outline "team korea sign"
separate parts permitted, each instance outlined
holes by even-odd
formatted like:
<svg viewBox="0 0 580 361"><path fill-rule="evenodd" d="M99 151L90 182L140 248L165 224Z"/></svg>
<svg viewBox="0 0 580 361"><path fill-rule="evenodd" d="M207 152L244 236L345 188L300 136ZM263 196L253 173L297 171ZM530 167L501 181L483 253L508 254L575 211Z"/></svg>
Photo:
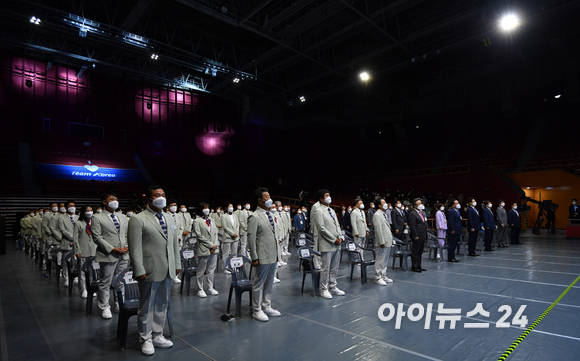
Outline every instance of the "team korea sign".
<svg viewBox="0 0 580 361"><path fill-rule="evenodd" d="M116 181L127 182L142 181L143 179L142 175L139 169L102 168L94 164L87 164L83 166L64 165L60 164L35 163L37 175L52 178L76 179L87 180Z"/></svg>

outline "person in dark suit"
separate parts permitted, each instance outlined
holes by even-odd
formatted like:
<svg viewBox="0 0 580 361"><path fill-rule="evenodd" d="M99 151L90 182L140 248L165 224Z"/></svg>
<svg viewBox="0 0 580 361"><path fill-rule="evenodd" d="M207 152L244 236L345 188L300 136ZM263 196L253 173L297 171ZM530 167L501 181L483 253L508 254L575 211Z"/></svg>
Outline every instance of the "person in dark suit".
<svg viewBox="0 0 580 361"><path fill-rule="evenodd" d="M512 204L512 208L507 215L508 219L508 223L511 228L511 239L510 244L520 244L519 240L519 236L521 228L521 216L517 209L518 207L517 201Z"/></svg>
<svg viewBox="0 0 580 361"><path fill-rule="evenodd" d="M391 211L391 219L393 223L392 232L394 237L400 240L402 240L404 234L403 233L405 228L406 222L406 215L402 209L402 205L401 201L397 200L395 204L395 208Z"/></svg>
<svg viewBox="0 0 580 361"><path fill-rule="evenodd" d="M352 206L349 206L346 213L345 212L344 225L344 230L350 232L352 232L352 227L350 217L350 215L352 211Z"/></svg>
<svg viewBox="0 0 580 361"><path fill-rule="evenodd" d="M427 218L424 212L424 206L419 198L413 199L413 205L414 209L409 213L409 223L412 245L411 259L412 261L412 271L421 273L423 271L427 271L421 265L422 255L426 238L427 238Z"/></svg>
<svg viewBox="0 0 580 361"><path fill-rule="evenodd" d="M572 199L572 205L569 206L569 219L580 219L580 208L577 204L577 200L576 199Z"/></svg>
<svg viewBox="0 0 580 361"><path fill-rule="evenodd" d="M448 261L456 263L460 262L455 258L455 250L462 234L463 229L460 210L461 206L458 201L459 200L454 199L451 203L447 214L449 238L448 255Z"/></svg>
<svg viewBox="0 0 580 361"><path fill-rule="evenodd" d="M340 223L341 230L345 230L345 226L347 214L346 212L346 208L343 204L340 214L338 215L339 221L339 225ZM350 216L347 217L350 218Z"/></svg>
<svg viewBox="0 0 580 361"><path fill-rule="evenodd" d="M495 218L491 209L492 205L491 201L484 199L482 207L482 215L484 226L484 251L493 251L492 247L492 243L493 235L495 228Z"/></svg>
<svg viewBox="0 0 580 361"><path fill-rule="evenodd" d="M474 252L476 246L478 233L481 226L479 213L476 209L477 204L476 200L471 196L468 200L468 207L466 212L467 220L467 226L469 234L468 247L468 255L474 257L480 255Z"/></svg>

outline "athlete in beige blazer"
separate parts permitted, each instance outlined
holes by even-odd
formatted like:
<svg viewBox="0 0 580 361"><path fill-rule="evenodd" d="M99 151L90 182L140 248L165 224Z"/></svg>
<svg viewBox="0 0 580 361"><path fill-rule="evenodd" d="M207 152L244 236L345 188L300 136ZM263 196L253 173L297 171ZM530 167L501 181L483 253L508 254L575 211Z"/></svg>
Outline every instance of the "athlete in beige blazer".
<svg viewBox="0 0 580 361"><path fill-rule="evenodd" d="M207 290L210 295L217 295L218 293L213 287L214 273L216 269L219 250L218 229L215 222L211 219L209 211L210 211L209 204L203 204L200 216L197 217L194 224L194 229L197 240L197 257L198 267L196 275L196 279L198 290L197 295L201 298L208 297L204 290L204 280L207 287Z"/></svg>

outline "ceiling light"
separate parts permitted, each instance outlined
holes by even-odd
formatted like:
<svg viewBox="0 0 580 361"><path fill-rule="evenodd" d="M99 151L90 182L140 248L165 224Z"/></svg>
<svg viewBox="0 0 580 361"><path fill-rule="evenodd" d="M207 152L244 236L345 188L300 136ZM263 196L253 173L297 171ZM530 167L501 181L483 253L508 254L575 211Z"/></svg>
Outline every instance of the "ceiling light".
<svg viewBox="0 0 580 361"><path fill-rule="evenodd" d="M40 18L36 18L34 15L32 18L31 16L30 22L35 24L38 25L39 25L41 21Z"/></svg>
<svg viewBox="0 0 580 361"><path fill-rule="evenodd" d="M239 83L240 79L236 77L236 78L233 79L234 84L235 83Z"/></svg>
<svg viewBox="0 0 580 361"><path fill-rule="evenodd" d="M360 76L361 80L366 81L368 81L370 78L369 74L366 72L361 72L359 76Z"/></svg>
<svg viewBox="0 0 580 361"><path fill-rule="evenodd" d="M156 54L152 54L151 57L151 59L156 60L158 59L158 55Z"/></svg>
<svg viewBox="0 0 580 361"><path fill-rule="evenodd" d="M509 14L504 16L503 16L500 21L500 27L505 31L509 31L513 30L520 25L520 22L518 17L514 14Z"/></svg>
<svg viewBox="0 0 580 361"><path fill-rule="evenodd" d="M554 97L557 99L559 99L561 96L561 94L559 94Z"/></svg>
<svg viewBox="0 0 580 361"><path fill-rule="evenodd" d="M305 96L300 96L299 98L301 102L305 102L306 101Z"/></svg>

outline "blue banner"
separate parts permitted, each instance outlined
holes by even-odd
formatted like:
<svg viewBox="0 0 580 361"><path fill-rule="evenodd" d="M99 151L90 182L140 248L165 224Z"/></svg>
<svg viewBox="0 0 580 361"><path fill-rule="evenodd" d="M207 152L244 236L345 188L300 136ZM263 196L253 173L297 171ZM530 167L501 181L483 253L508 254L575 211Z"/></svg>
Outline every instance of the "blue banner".
<svg viewBox="0 0 580 361"><path fill-rule="evenodd" d="M73 179L109 181L132 182L136 182L145 181L139 169L102 168L93 164L89 164L82 166L77 166L53 164L41 163L35 163L37 177Z"/></svg>

